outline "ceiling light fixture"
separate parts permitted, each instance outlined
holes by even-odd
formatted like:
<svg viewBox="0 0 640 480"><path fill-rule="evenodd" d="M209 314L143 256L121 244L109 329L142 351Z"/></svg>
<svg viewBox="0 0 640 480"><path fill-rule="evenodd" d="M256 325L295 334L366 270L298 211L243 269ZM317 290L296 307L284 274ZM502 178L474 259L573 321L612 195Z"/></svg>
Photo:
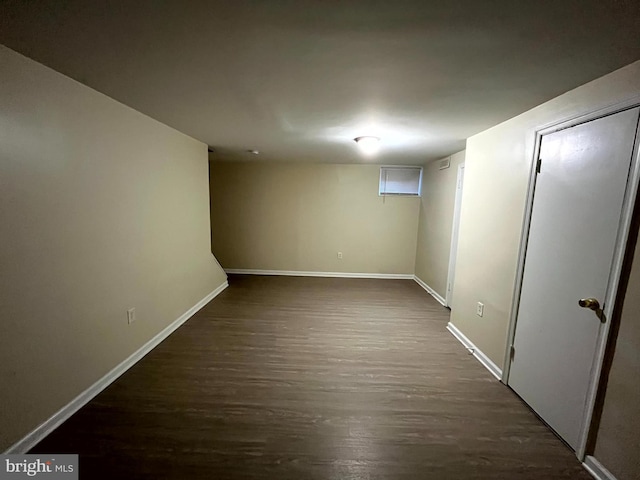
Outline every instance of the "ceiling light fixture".
<svg viewBox="0 0 640 480"><path fill-rule="evenodd" d="M361 136L354 139L362 153L369 156L377 153L380 147L380 138L373 136Z"/></svg>

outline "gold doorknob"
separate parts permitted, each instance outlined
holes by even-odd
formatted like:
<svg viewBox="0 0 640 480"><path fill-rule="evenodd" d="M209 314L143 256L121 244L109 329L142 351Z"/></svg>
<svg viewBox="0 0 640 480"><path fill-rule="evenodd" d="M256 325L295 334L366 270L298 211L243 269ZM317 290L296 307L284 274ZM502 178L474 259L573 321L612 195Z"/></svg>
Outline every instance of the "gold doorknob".
<svg viewBox="0 0 640 480"><path fill-rule="evenodd" d="M593 298L586 298L584 299L580 299L578 303L580 307L584 308L588 308L596 312L600 310L600 305L597 299Z"/></svg>

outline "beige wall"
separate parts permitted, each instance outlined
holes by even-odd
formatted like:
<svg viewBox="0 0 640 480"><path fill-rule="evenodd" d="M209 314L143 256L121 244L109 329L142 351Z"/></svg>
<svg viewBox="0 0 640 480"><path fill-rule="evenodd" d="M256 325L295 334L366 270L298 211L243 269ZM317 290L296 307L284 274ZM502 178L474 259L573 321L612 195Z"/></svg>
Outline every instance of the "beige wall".
<svg viewBox="0 0 640 480"><path fill-rule="evenodd" d="M640 61L569 92L527 112L468 139L465 163L465 181L463 193L456 276L454 286L456 298L451 320L462 332L499 366L503 364L516 273L518 252L525 207L526 192L533 152L535 131L542 127L605 107L640 95ZM485 304L483 318L477 317L475 311L478 300Z"/></svg>
<svg viewBox="0 0 640 480"><path fill-rule="evenodd" d="M213 250L224 268L301 271L399 274L414 274L419 202L417 197L378 197L379 165L302 164L249 162L245 163L211 162L212 224L217 227L212 236ZM343 260L337 258L337 251L343 252Z"/></svg>
<svg viewBox="0 0 640 480"><path fill-rule="evenodd" d="M467 140L464 184L456 276L454 286L456 298L451 320L460 330L499 366L503 365L517 266L517 258L524 213L527 186L533 154L535 131L540 128L632 98L640 100L640 61L578 88ZM627 473L637 470L638 432L634 406L640 404L640 382L637 359L639 346L637 324L637 316L629 313L623 322L618 339L618 347L612 371L612 380L603 415L602 433L597 440L596 454L607 468L621 474L621 479L638 477ZM477 301L485 303L484 315L481 319L474 314ZM620 436L615 433L617 426L628 421Z"/></svg>
<svg viewBox="0 0 640 480"><path fill-rule="evenodd" d="M227 279L210 251L206 146L33 61L0 46L0 239L0 452L17 442ZM135 306L138 321L128 326L126 310Z"/></svg>
<svg viewBox="0 0 640 480"><path fill-rule="evenodd" d="M424 166L422 186L422 194L420 207L415 272L418 277L442 297L446 297L453 220L457 182L458 167L465 160L465 152L461 151L452 155L450 159L450 168L440 170L438 161L432 162Z"/></svg>
<svg viewBox="0 0 640 480"><path fill-rule="evenodd" d="M640 244L636 244L634 259L624 301L616 347L610 372L596 444L595 457L602 463L620 480L632 480L640 478L640 416L637 409L640 404L640 294Z"/></svg>

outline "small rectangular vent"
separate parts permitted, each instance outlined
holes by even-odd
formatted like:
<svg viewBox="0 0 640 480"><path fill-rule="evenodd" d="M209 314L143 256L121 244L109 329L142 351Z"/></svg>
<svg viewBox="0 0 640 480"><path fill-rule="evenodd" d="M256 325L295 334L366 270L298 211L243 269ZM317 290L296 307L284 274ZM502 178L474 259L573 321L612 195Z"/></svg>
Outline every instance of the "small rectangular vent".
<svg viewBox="0 0 640 480"><path fill-rule="evenodd" d="M439 169L441 170L446 169L450 167L450 164L451 156L439 161Z"/></svg>

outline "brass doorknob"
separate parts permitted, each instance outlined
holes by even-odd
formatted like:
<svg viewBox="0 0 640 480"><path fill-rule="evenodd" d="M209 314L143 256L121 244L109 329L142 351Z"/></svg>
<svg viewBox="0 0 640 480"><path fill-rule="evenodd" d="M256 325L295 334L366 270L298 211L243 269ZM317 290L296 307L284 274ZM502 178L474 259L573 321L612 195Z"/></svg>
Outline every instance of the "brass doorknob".
<svg viewBox="0 0 640 480"><path fill-rule="evenodd" d="M592 310L598 312L596 311L600 310L600 305L597 299L593 298L586 298L584 299L580 299L578 303L580 307L584 308L588 308Z"/></svg>

